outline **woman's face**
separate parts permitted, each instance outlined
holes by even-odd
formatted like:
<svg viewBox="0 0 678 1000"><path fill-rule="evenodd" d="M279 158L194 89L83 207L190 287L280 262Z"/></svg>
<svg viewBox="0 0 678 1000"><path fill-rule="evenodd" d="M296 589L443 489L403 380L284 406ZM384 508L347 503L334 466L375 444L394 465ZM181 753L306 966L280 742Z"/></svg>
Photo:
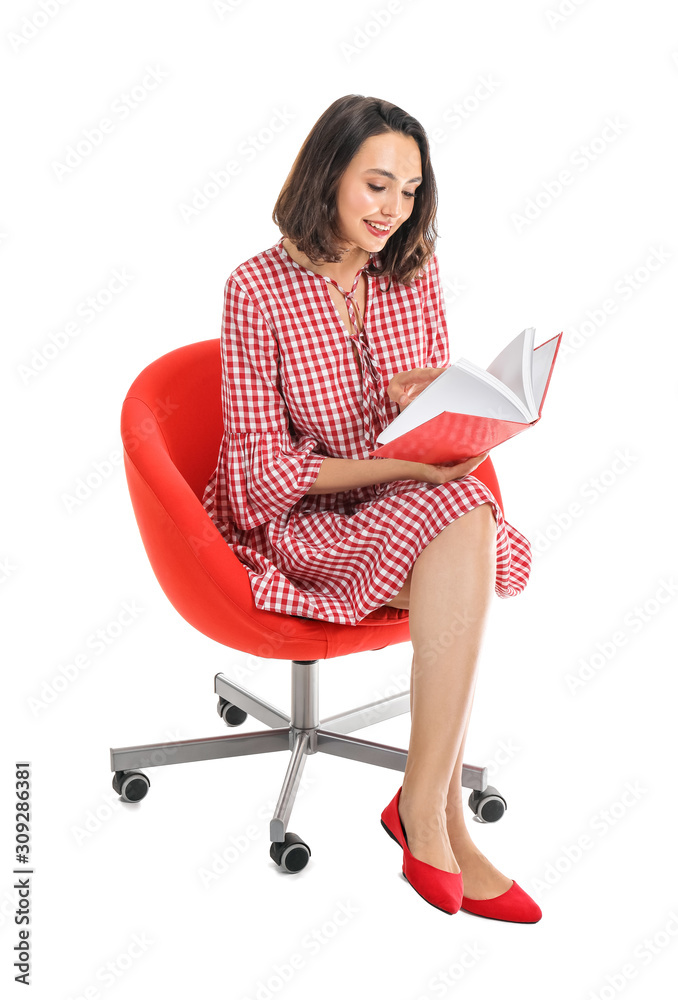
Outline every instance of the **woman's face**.
<svg viewBox="0 0 678 1000"><path fill-rule="evenodd" d="M413 210L416 190L422 179L422 169L419 148L414 138L398 133L388 132L367 138L351 161L339 183L337 194L338 227L349 249L358 247L370 253L379 251L396 230L409 218ZM373 223L381 224L385 229L372 228Z"/></svg>

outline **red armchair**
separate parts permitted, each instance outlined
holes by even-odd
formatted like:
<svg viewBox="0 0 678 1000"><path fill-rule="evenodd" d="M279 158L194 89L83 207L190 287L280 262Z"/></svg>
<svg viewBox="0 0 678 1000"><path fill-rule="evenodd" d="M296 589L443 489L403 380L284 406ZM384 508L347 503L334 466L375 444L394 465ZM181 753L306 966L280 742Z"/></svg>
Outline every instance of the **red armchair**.
<svg viewBox="0 0 678 1000"><path fill-rule="evenodd" d="M307 754L321 751L404 772L407 751L354 737L347 734L409 711L409 691L321 720L318 716L318 663L322 659L373 650L409 640L408 611L383 606L353 626L263 611L255 607L247 573L200 503L203 489L215 466L223 432L220 388L221 368L218 338L175 349L147 366L133 382L124 401L121 420L125 470L133 507L145 550L162 589L177 611L196 629L223 645L257 656L292 660L291 712L287 713L250 693L219 672L214 681L220 715L229 727L242 724L249 714L271 728L246 734L110 749L114 788L125 801L138 801L146 795L151 780L138 768L289 749L291 754L281 793L270 824L271 858L286 871L300 871L312 852L303 840L286 829ZM495 820L504 812L505 801L487 785L485 768L464 765L463 784L472 789L471 804L480 819ZM489 459L476 471L501 503L499 488Z"/></svg>

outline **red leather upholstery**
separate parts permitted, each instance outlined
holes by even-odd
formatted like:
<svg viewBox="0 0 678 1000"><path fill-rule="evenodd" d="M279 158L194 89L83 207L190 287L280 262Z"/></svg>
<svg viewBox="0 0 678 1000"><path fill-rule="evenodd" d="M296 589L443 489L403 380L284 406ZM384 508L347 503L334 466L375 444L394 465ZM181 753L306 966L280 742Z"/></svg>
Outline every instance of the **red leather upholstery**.
<svg viewBox="0 0 678 1000"><path fill-rule="evenodd" d="M408 611L383 606L352 626L259 610L254 603L247 573L200 503L202 492L216 464L223 431L220 388L221 370L219 338L175 349L147 366L132 383L123 404L121 422L125 469L134 511L148 559L164 592L179 614L200 632L227 646L259 657L302 660L324 659L409 641ZM475 473L492 491L501 505L501 497L489 457Z"/></svg>

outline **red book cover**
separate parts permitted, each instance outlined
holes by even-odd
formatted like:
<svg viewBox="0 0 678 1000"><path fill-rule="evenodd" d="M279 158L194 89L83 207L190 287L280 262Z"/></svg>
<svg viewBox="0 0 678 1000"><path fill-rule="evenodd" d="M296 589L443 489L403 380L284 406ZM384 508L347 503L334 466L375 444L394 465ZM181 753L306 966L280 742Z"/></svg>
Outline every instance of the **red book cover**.
<svg viewBox="0 0 678 1000"><path fill-rule="evenodd" d="M371 457L394 458L401 460L443 465L454 464L486 452L535 424L541 417L542 410L563 332L533 350L536 351L555 341L554 347L541 398L534 400L539 409L533 420L525 418L514 420L447 410L425 420L399 436L370 452ZM405 410L415 405L424 393L420 393ZM486 393L486 385L481 390Z"/></svg>

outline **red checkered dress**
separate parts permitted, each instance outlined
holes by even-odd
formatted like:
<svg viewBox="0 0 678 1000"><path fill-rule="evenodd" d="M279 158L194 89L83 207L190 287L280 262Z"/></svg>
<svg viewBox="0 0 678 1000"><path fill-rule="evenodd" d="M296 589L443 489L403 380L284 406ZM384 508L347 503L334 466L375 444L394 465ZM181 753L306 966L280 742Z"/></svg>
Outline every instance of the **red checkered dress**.
<svg viewBox="0 0 678 1000"><path fill-rule="evenodd" d="M222 400L225 428L217 466L205 489L202 504L249 573L255 606L262 609L352 625L397 595L418 555L447 524L484 502L492 503L497 522L496 593L503 598L519 594L528 583L532 553L528 540L507 522L493 494L473 475L439 485L403 480L323 494L307 494L317 476L324 457L367 459L379 433L399 414L399 406L388 398L386 389L393 375L416 368L449 366L448 336L436 255L430 259L424 272L410 287L396 281L387 292L388 279L368 276L363 333L350 336L330 295L326 278L298 264L285 250L282 237L275 245L237 267L226 282L222 330ZM347 307L355 326L352 301L363 267L347 295ZM357 346L361 361L360 371L350 343Z"/></svg>

